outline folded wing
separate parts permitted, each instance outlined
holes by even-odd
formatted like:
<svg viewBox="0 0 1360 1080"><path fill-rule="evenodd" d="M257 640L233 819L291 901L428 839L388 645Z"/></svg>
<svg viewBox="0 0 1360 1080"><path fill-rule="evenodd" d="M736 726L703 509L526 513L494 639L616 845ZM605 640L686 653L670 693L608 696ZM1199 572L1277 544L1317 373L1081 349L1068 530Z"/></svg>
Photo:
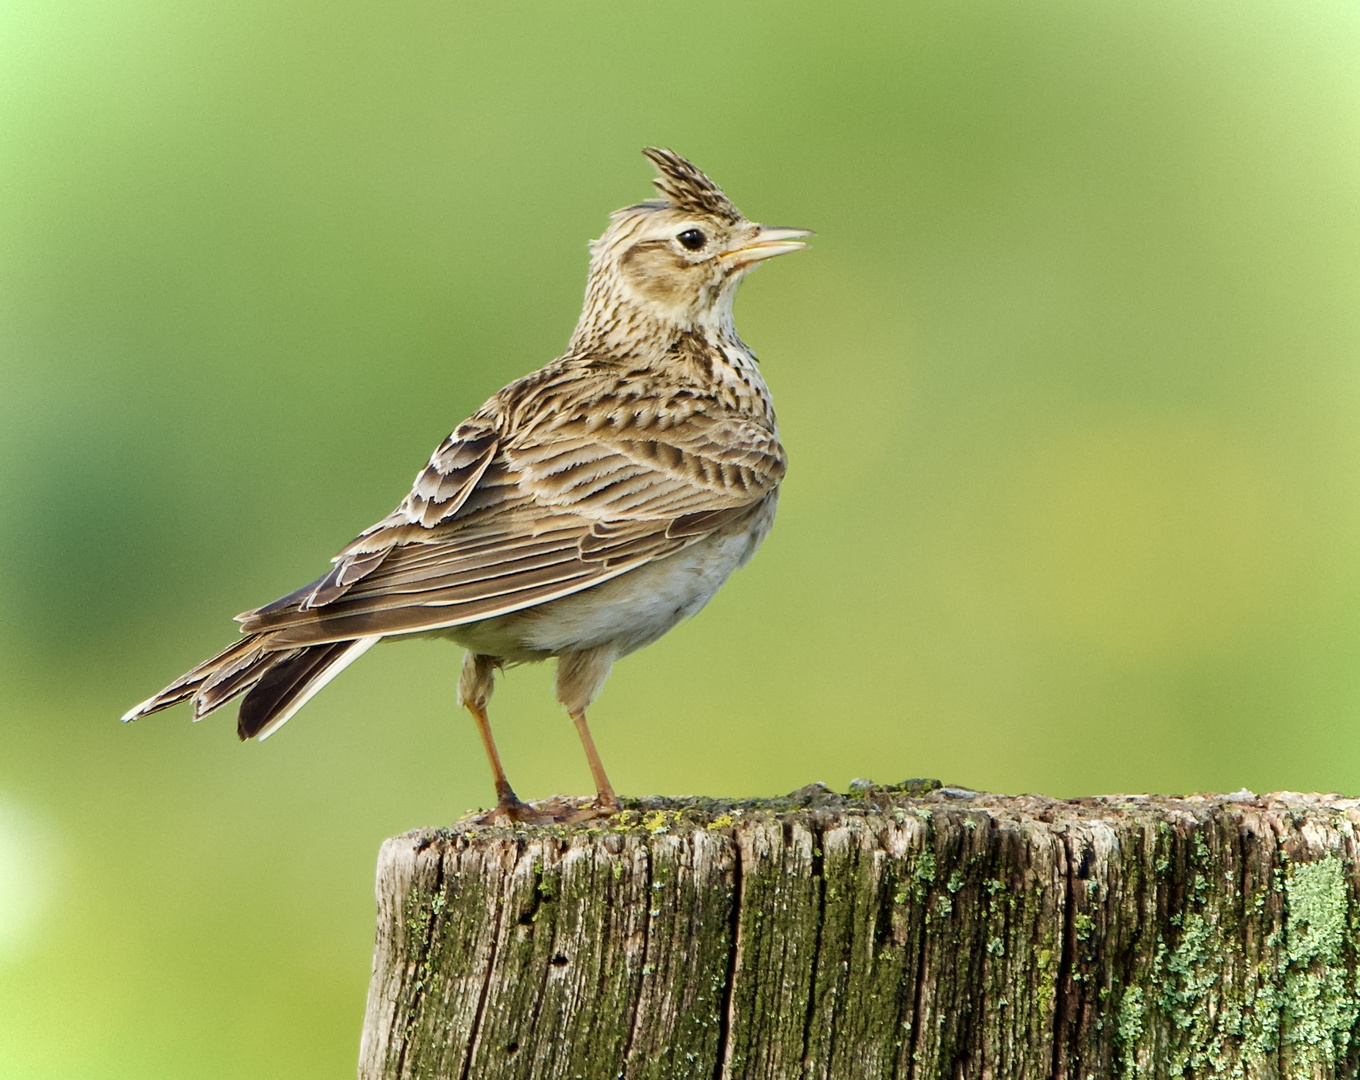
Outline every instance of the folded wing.
<svg viewBox="0 0 1360 1080"><path fill-rule="evenodd" d="M786 466L773 426L763 418L732 415L711 399L682 389L667 397L572 393L582 380L565 379L566 387L534 385L535 404L526 423L524 403L502 399L460 427L435 454L400 507L340 552L330 573L315 583L272 604L240 616L243 632L264 635L271 650L382 635L422 632L501 615L577 592L673 553L721 529L736 527L776 489ZM545 388L557 393L549 408L542 407Z"/></svg>

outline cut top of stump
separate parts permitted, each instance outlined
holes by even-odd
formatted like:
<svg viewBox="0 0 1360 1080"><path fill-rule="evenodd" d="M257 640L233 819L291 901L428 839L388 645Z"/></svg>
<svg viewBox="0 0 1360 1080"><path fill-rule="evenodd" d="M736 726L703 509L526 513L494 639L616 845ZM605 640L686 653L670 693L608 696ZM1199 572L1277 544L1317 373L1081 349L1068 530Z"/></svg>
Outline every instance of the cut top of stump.
<svg viewBox="0 0 1360 1080"><path fill-rule="evenodd" d="M913 780L890 788L861 783L846 797L816 785L770 800L650 799L631 801L624 815L574 826L504 828L469 825L410 833L384 843L378 873L378 938L361 1054L360 1077L679 1078L854 1078L1323 1077L1356 1075L1360 1054L1360 800L1318 795L1107 796L1074 800L995 796Z"/></svg>

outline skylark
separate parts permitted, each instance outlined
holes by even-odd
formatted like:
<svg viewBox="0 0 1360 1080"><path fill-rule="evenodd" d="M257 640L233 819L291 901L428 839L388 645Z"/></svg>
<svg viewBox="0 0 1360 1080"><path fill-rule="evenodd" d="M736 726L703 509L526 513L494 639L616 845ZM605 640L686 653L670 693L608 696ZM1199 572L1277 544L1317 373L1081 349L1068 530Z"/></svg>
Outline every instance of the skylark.
<svg viewBox="0 0 1360 1080"><path fill-rule="evenodd" d="M457 695L474 719L494 773L499 818L542 820L547 813L520 802L506 778L486 717L497 668L557 657L556 694L577 728L596 786L597 800L574 817L613 813L620 806L593 744L585 715L617 659L651 643L704 606L733 571L750 559L770 529L786 464L770 395L753 354L737 335L731 308L739 280L764 260L800 249L807 230L754 225L696 166L667 149L650 148L660 197L618 210L592 248L584 308L565 355L500 390L438 447L399 506L338 553L324 577L272 603L237 616L243 637L125 714L128 721L192 699L195 721L242 694L237 728L241 740L271 735L328 682L385 636L420 634L447 637L466 648Z"/></svg>

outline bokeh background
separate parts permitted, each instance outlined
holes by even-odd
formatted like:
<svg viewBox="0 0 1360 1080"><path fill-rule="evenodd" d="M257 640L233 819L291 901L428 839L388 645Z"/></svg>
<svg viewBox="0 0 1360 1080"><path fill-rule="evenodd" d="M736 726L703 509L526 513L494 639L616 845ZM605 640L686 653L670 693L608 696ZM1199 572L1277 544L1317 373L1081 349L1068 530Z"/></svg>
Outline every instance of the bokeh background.
<svg viewBox="0 0 1360 1080"><path fill-rule="evenodd" d="M233 636L230 616L317 576L334 550L393 505L437 441L497 387L558 354L579 310L588 240L614 208L648 195L647 143L671 145L707 168L754 219L818 229L813 251L767 266L744 287L737 314L773 385L792 462L776 530L761 554L696 620L618 668L591 722L623 793L775 794L808 783L922 776L1009 792L1360 789L1360 20L1354 4L1008 3L511 3L216 0L10 0L0 5L0 1077L45 1080L342 1076L353 1070L370 958L374 855L383 836L449 820L493 796L471 723L454 709L457 650L437 642L384 646L345 674L267 745L239 746L226 715L194 727L182 710L125 728L117 715ZM513 780L526 797L589 789L588 773L543 669L504 679L492 713Z"/></svg>

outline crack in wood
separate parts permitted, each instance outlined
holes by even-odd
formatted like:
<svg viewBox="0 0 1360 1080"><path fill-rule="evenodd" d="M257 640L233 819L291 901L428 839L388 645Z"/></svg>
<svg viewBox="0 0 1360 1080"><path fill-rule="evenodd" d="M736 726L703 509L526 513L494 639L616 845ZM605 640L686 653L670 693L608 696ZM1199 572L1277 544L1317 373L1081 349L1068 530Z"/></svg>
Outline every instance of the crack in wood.
<svg viewBox="0 0 1360 1080"><path fill-rule="evenodd" d="M534 875L533 900L528 918L521 916L518 923L528 926L531 936L537 933L539 917L544 913L544 903L548 895L548 890L545 885L546 875L544 865L551 854L561 856L559 851L553 851L550 841L544 843L542 853L543 863L535 862L533 870ZM543 1012L536 1010L529 1013L527 1026L520 1036L520 1041L531 1045L535 1044ZM551 960L540 968L538 982L538 989L534 999L542 1002L552 971ZM541 951L546 955L555 957L557 941L557 920L552 920L545 932L548 938L547 947ZM461 1080L470 1080L466 1076Z"/></svg>
<svg viewBox="0 0 1360 1080"><path fill-rule="evenodd" d="M495 910L491 920L495 931L491 934L489 954L486 964L486 970L469 1030L464 1060L459 1080L469 1080L472 1064L477 1050L486 1003L496 968L496 961L500 939L504 931L505 899L503 891L498 888L495 892ZM441 857L441 872L444 861Z"/></svg>
<svg viewBox="0 0 1360 1080"><path fill-rule="evenodd" d="M927 938L923 930L917 936L918 945L915 966L914 991L912 997L912 1018L906 1055L907 1073L906 1080L917 1080L917 1050L923 1019L923 1011L925 988L925 969ZM931 851L933 857L934 835L933 822L928 819L925 831L924 850ZM929 889L924 893L928 900Z"/></svg>
<svg viewBox="0 0 1360 1080"><path fill-rule="evenodd" d="M639 976L633 998L631 1019L628 1025L628 1037L624 1048L623 1059L625 1063L631 1061L640 1021L646 974L645 970ZM655 869L652 851L644 849L643 853L644 871L644 896L651 897L653 890ZM651 937L652 918L644 920L641 954L645 968Z"/></svg>
<svg viewBox="0 0 1360 1080"><path fill-rule="evenodd" d="M742 910L744 891L744 867L741 846L734 838L732 842L733 858L733 888L730 921L731 944L718 1015L718 1050L713 1072L713 1080L731 1080L732 1037L735 1005L735 987L743 953Z"/></svg>
<svg viewBox="0 0 1360 1080"><path fill-rule="evenodd" d="M1065 1080L1067 1061L1064 1053L1069 1025L1068 1010L1069 986L1072 974L1076 941L1076 907L1073 869L1074 855L1072 849L1073 835L1071 830L1064 830L1061 847L1064 854L1065 887L1062 909L1062 945L1057 975L1052 1040L1052 1080Z"/></svg>
<svg viewBox="0 0 1360 1080"><path fill-rule="evenodd" d="M807 1076L810 1062L810 1043L818 993L818 973L821 965L823 932L826 913L826 881L824 873L823 831L814 821L810 828L812 839L811 879L816 895L816 920L807 1003L804 1017L802 1035L801 1069L800 1076Z"/></svg>

